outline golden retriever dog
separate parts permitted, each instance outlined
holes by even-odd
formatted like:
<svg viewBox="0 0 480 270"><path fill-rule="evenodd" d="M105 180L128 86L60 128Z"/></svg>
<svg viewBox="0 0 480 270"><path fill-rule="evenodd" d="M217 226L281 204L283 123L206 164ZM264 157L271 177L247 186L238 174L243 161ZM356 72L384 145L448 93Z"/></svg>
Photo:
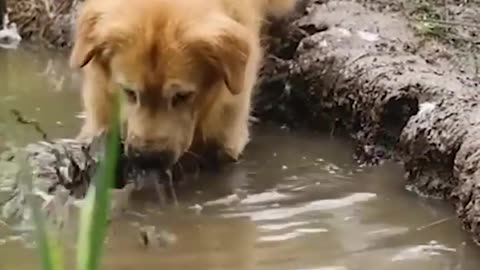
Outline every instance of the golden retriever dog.
<svg viewBox="0 0 480 270"><path fill-rule="evenodd" d="M282 16L294 8L296 0L88 0L83 4L76 22L74 42L70 58L72 68L83 70L82 95L86 118L78 139L90 139L109 129L114 93L121 91L125 97L122 107L123 136L127 155L147 157L154 166L172 166L185 152L189 153L206 145L214 145L218 151L233 161L238 159L249 140L249 116L253 89L255 85L262 56L260 37L262 22L269 16Z"/></svg>

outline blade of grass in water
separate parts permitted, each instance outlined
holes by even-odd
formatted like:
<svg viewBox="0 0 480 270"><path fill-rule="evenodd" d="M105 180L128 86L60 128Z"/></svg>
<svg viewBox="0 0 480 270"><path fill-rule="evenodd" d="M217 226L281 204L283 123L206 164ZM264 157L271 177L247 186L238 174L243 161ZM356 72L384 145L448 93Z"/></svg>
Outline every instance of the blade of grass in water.
<svg viewBox="0 0 480 270"><path fill-rule="evenodd" d="M34 199L35 196L33 190L33 179L25 175L25 179L29 180L23 183L25 184L24 188L29 191L25 198L27 204L32 211L33 217L33 221L35 225L34 235L36 239L41 265L43 270L59 270L63 269L63 255L58 242L59 238L54 238L47 228L47 223L46 223L39 204ZM23 179L22 175L19 176Z"/></svg>
<svg viewBox="0 0 480 270"><path fill-rule="evenodd" d="M41 262L42 268L44 270L61 270L63 267L62 254L57 242L50 235L47 230L46 225L38 205L31 203L33 214L34 221L36 225L36 235Z"/></svg>
<svg viewBox="0 0 480 270"><path fill-rule="evenodd" d="M110 189L113 185L116 175L119 153L120 128L119 127L119 101L117 96L114 108L112 126L107 138L104 159L100 166L99 174L96 175L94 185L91 185L85 200L81 215L81 220L79 236L79 240L77 248L77 270L94 270L98 268L102 254L107 227L108 217L110 209Z"/></svg>

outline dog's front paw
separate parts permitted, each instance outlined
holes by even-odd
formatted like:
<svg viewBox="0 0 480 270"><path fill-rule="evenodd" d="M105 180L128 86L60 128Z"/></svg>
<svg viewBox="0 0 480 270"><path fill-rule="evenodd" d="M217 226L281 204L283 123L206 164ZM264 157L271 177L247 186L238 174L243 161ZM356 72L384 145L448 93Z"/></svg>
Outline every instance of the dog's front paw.
<svg viewBox="0 0 480 270"><path fill-rule="evenodd" d="M201 154L202 155L201 164L202 167L208 169L217 169L222 167L227 164L234 163L238 161L240 157L240 154L228 149L222 147L217 145L211 145L205 149Z"/></svg>
<svg viewBox="0 0 480 270"><path fill-rule="evenodd" d="M235 132L232 132L232 135L227 137L229 139L220 147L221 155L225 156L225 158L237 161L239 160L247 144L249 143L250 139L248 126L245 125L245 127L235 130Z"/></svg>
<svg viewBox="0 0 480 270"><path fill-rule="evenodd" d="M240 158L240 152L225 148L224 149L220 148L216 151L216 158L219 163L232 163L237 162Z"/></svg>

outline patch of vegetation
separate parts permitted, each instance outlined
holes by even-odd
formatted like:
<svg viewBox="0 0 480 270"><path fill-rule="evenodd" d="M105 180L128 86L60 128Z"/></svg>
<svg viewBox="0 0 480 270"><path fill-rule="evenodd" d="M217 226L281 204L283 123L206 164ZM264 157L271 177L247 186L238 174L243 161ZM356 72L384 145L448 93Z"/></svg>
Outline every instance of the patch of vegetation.
<svg viewBox="0 0 480 270"><path fill-rule="evenodd" d="M448 26L442 24L442 20L444 20L448 12L445 6L443 12L437 1L427 0L415 0L410 3L412 9L409 13L410 17L415 19L414 27L420 35L428 36L438 38L445 38L450 30Z"/></svg>
<svg viewBox="0 0 480 270"><path fill-rule="evenodd" d="M120 150L119 106L119 101L115 107L115 116L113 128L107 136L104 159L100 164L100 168L83 202L80 219L80 226L76 250L76 270L95 270L99 268L100 260L102 256L104 241L107 230L108 222L108 218L110 211L110 203L111 189L115 181ZM36 227L36 233L39 251L43 270L60 270L65 268L62 251L61 252L59 239L48 230L39 206L30 200L31 206L33 210Z"/></svg>
<svg viewBox="0 0 480 270"><path fill-rule="evenodd" d="M450 53L454 56L453 60L458 68L463 70L467 67L479 79L480 62L478 60L478 53L480 50L480 41L479 37L480 25L480 2L476 1L450 0L404 0L405 13L412 23L412 25L418 35L427 39L433 39L451 47Z"/></svg>

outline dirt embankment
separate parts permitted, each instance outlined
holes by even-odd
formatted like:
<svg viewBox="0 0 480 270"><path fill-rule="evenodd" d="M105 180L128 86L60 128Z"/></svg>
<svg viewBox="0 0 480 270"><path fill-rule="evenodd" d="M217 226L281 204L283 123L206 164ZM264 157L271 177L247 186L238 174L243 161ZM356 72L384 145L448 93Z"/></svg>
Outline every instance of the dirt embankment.
<svg viewBox="0 0 480 270"><path fill-rule="evenodd" d="M59 49L65 49L72 46L72 26L79 7L84 0L5 0L7 7L7 12L10 20L16 24L19 32L23 39L48 47Z"/></svg>
<svg viewBox="0 0 480 270"><path fill-rule="evenodd" d="M460 68L458 41L429 39L414 29L399 6L376 3L365 6L352 1L331 1L327 3L312 3L301 18L297 19L288 27L273 27L272 53L265 68L265 74L257 101L256 114L263 119L272 119L291 126L307 126L317 129L329 128L332 132L339 129L347 130L358 143L357 155L362 160L375 163L385 158L395 158L404 164L409 189L425 196L447 199L453 203L466 230L471 232L475 241L480 244L480 179L480 122L478 78L473 72L475 65L466 63Z"/></svg>
<svg viewBox="0 0 480 270"><path fill-rule="evenodd" d="M261 90L256 98L255 114L263 121L270 120L293 127L304 127L327 130L335 134L339 131L347 131L358 144L357 151L358 158L366 162L375 163L387 158L394 158L404 164L409 188L422 195L446 199L452 202L467 231L471 232L474 240L480 242L480 114L477 63L469 63L464 60L474 58L478 41L472 28L477 25L440 20L464 17L475 12L475 8L462 6L456 3L451 7L439 7L434 0L418 1L412 6L410 1L397 1L379 0L363 4L351 1L329 1L307 0L302 15L270 28L271 37L266 41L270 53L267 58L259 86ZM71 44L68 36L64 35L59 40L65 39L65 45Z"/></svg>

